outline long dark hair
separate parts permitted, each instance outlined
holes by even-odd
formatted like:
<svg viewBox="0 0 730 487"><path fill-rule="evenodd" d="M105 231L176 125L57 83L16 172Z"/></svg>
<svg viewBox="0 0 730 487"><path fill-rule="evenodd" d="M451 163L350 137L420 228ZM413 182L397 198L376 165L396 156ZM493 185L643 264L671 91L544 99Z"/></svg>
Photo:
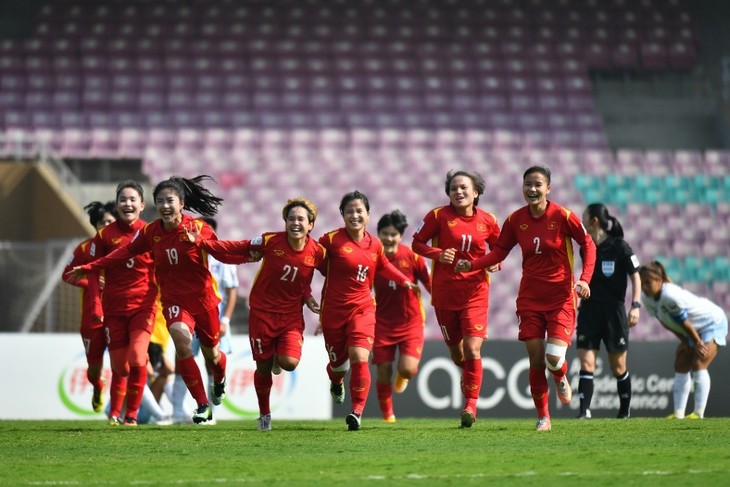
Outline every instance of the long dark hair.
<svg viewBox="0 0 730 487"><path fill-rule="evenodd" d="M109 201L105 203L97 201L95 201L88 204L83 208L88 215L91 224L95 229L106 213L111 213L115 218L117 218L115 201Z"/></svg>
<svg viewBox="0 0 730 487"><path fill-rule="evenodd" d="M399 210L397 209L389 213L383 215L378 222L377 227L377 231L380 232L384 228L389 226L393 226L399 233L402 236L404 232L408 225L406 216Z"/></svg>
<svg viewBox="0 0 730 487"><path fill-rule="evenodd" d="M185 208L195 212L203 216L212 216L216 214L220 205L222 204L223 199L215 196L201 184L202 181L209 180L216 181L208 175L200 175L190 179L185 178L178 176L173 176L168 179L157 184L153 191L153 199L155 200L158 193L164 189L170 189L177 194L183 203Z"/></svg>
<svg viewBox="0 0 730 487"><path fill-rule="evenodd" d="M593 203L587 206L587 211L589 218L597 218L600 227L610 235L615 237L619 237L623 238L624 232L622 227L618 219L610 214L606 206L601 203Z"/></svg>
<svg viewBox="0 0 730 487"><path fill-rule="evenodd" d="M450 184L454 177L461 176L465 176L471 179L477 195L474 200L474 206L478 206L479 198L485 192L486 186L485 180L480 173L461 170L458 171L449 171L446 176L445 183L445 192L448 197L450 194Z"/></svg>

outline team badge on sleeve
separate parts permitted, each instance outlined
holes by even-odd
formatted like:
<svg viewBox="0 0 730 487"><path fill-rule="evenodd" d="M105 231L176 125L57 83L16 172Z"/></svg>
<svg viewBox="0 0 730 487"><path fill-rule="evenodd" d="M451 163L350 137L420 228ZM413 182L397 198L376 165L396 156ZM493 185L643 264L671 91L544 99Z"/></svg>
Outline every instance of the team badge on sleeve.
<svg viewBox="0 0 730 487"><path fill-rule="evenodd" d="M251 245L254 245L259 246L263 244L263 236L258 236L251 241Z"/></svg>

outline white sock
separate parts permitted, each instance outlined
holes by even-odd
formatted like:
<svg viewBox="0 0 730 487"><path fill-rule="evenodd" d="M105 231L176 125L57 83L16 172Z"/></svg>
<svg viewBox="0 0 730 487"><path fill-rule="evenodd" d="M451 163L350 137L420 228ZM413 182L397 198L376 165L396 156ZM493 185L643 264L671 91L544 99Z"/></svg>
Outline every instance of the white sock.
<svg viewBox="0 0 730 487"><path fill-rule="evenodd" d="M173 393L173 382L168 380L165 384L163 391L164 396L172 403Z"/></svg>
<svg viewBox="0 0 730 487"><path fill-rule="evenodd" d="M187 416L184 406L186 395L188 392L187 387L181 375L175 373L172 389L171 401L173 408L173 416L178 417Z"/></svg>
<svg viewBox="0 0 730 487"><path fill-rule="evenodd" d="M165 411L160 407L148 385L145 385L142 399L142 403L146 409L148 409L153 417L159 420L165 417L166 415Z"/></svg>
<svg viewBox="0 0 730 487"><path fill-rule="evenodd" d="M678 419L683 419L685 416L686 405L691 391L691 378L690 373L675 373L673 388L674 412Z"/></svg>
<svg viewBox="0 0 730 487"><path fill-rule="evenodd" d="M703 418L709 395L711 386L711 379L708 370L704 369L693 372L694 390L694 403L695 401L694 412L701 418Z"/></svg>

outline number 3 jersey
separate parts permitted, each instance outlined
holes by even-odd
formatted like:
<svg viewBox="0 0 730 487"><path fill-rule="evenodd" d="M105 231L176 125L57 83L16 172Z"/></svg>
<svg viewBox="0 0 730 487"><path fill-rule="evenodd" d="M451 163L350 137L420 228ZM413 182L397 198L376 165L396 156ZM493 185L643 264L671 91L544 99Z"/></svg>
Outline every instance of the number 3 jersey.
<svg viewBox="0 0 730 487"><path fill-rule="evenodd" d="M249 306L253 309L279 313L301 313L305 300L311 296L311 283L315 268L321 264L325 257L325 249L309 236L302 250L296 250L289 244L286 232L268 232L252 240L232 241L214 241L202 240L200 244L201 248L209 250L212 255L223 262L236 263L248 262L249 251L260 251L263 255L263 259L252 285L249 298Z"/></svg>
<svg viewBox="0 0 730 487"><path fill-rule="evenodd" d="M415 252L432 260L432 284L431 303L436 308L454 310L476 307L488 307L489 289L489 277L486 271L480 270L458 273L454 269L457 261L463 259L471 261L486 254L487 246L492 249L499 235L499 227L495 216L476 207L473 216L463 216L458 214L452 204L434 209L427 214L413 237L412 247ZM457 251L453 264L447 264L439 262L439 255L445 250L452 248ZM430 239L431 245L426 244Z"/></svg>
<svg viewBox="0 0 730 487"><path fill-rule="evenodd" d="M157 297L158 291L153 274L154 270L152 255L148 252L137 255L128 255L121 264L106 268L102 298L104 314L111 316L125 315L130 312L145 308L151 309ZM90 254L91 261L103 258L118 249L125 247L146 224L143 220L138 219L131 226L119 220L99 230L91 243Z"/></svg>

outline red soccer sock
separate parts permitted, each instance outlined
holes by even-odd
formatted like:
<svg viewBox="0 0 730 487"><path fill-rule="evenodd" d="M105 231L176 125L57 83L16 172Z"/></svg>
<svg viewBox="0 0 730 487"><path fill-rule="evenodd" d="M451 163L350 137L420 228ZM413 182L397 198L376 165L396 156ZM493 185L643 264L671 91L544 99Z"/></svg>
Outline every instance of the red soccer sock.
<svg viewBox="0 0 730 487"><path fill-rule="evenodd" d="M380 409L383 415L383 418L386 419L391 416L395 414L393 413L392 392L392 387L390 383L382 384L376 381L376 388Z"/></svg>
<svg viewBox="0 0 730 487"><path fill-rule="evenodd" d="M202 378L200 370L193 356L188 357L188 358L177 361L178 371L197 404L207 404L208 400Z"/></svg>
<svg viewBox="0 0 730 487"><path fill-rule="evenodd" d="M329 378L331 382L343 383L344 377L338 377L333 371L331 363L327 363L326 370Z"/></svg>
<svg viewBox="0 0 730 487"><path fill-rule="evenodd" d="M260 414L263 415L270 414L270 393L273 382L272 374L260 374L257 370L254 373L254 384L258 402Z"/></svg>
<svg viewBox="0 0 730 487"><path fill-rule="evenodd" d="M126 392L127 410L125 417L136 418L142 399L147 379L147 370L146 366L131 366L130 373L127 383L127 394Z"/></svg>
<svg viewBox="0 0 730 487"><path fill-rule="evenodd" d="M529 381L531 393L537 412L538 418L550 416L548 405L548 384L544 369L530 368L529 371Z"/></svg>
<svg viewBox="0 0 730 487"><path fill-rule="evenodd" d="M122 376L112 370L112 376L110 388L110 417L119 417L125 400L127 385L127 377Z"/></svg>
<svg viewBox="0 0 730 487"><path fill-rule="evenodd" d="M568 364L565 360L560 369L555 371L548 369L551 374L552 374L553 378L556 383L560 382L567 372Z"/></svg>
<svg viewBox="0 0 730 487"><path fill-rule="evenodd" d="M475 359L468 359L464 361L464 364L462 378L462 391L466 399L472 399L476 400L479 396L483 376L483 372L481 358L477 358Z"/></svg>
<svg viewBox="0 0 730 487"><path fill-rule="evenodd" d="M210 366L213 375L214 383L219 384L224 380L226 372L227 358L226 354L222 352L219 352L219 360L218 364L211 363Z"/></svg>
<svg viewBox="0 0 730 487"><path fill-rule="evenodd" d="M351 363L351 374L349 386L351 397L352 407L352 411L360 415L362 414L366 403L371 383L371 377L369 367L367 362Z"/></svg>

